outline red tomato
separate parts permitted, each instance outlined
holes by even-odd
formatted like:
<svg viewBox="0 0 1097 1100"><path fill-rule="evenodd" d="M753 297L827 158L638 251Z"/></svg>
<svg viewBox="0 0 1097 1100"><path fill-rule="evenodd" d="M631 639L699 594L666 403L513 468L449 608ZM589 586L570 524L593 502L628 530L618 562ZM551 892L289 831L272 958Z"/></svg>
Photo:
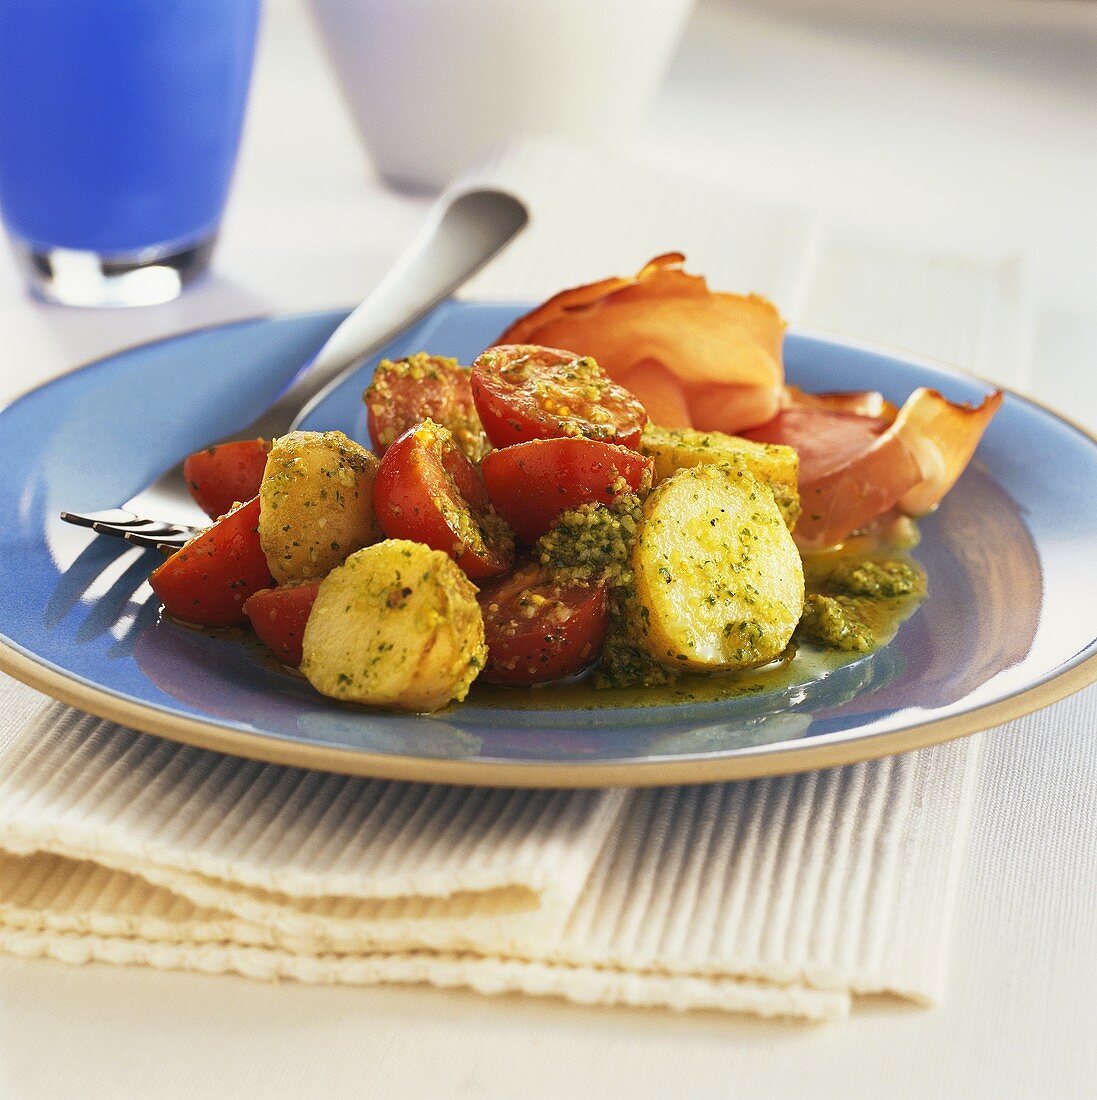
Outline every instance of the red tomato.
<svg viewBox="0 0 1097 1100"><path fill-rule="evenodd" d="M287 585L259 591L245 601L243 608L255 632L275 655L286 664L296 667L300 665L302 658L303 632L319 589L319 581Z"/></svg>
<svg viewBox="0 0 1097 1100"><path fill-rule="evenodd" d="M450 555L471 579L493 577L508 570L513 558L513 535L492 509L479 472L456 445L450 432L428 420L405 433L388 449L377 472L373 492L374 509L385 536L418 541Z"/></svg>
<svg viewBox="0 0 1097 1100"><path fill-rule="evenodd" d="M638 491L645 482L650 485L654 466L653 460L624 447L585 439L552 439L531 441L493 451L483 459L481 471L488 494L497 511L523 541L531 545L548 530L562 511L587 503L609 504L626 491Z"/></svg>
<svg viewBox="0 0 1097 1100"><path fill-rule="evenodd" d="M480 678L489 682L520 684L542 683L577 674L597 659L604 643L609 619L607 590L604 584L589 586L563 586L553 583L544 568L534 562L482 586L477 598L483 615L488 657Z"/></svg>
<svg viewBox="0 0 1097 1100"><path fill-rule="evenodd" d="M530 440L563 437L584 437L636 448L648 416L638 398L606 376L593 359L564 351L532 345L502 345L483 352L472 366L472 394L482 423L492 446L503 447Z"/></svg>
<svg viewBox="0 0 1097 1100"><path fill-rule="evenodd" d="M150 584L169 615L188 622L210 626L231 625L247 621L242 604L259 589L272 587L274 583L258 536L259 500L255 498L226 516L174 554L150 575Z"/></svg>
<svg viewBox="0 0 1097 1100"><path fill-rule="evenodd" d="M249 501L258 494L271 442L261 439L255 439L218 444L190 455L184 462L183 472L189 490L194 499L207 514L214 518L226 514L236 502Z"/></svg>
<svg viewBox="0 0 1097 1100"><path fill-rule="evenodd" d="M486 449L484 434L473 402L469 369L460 366L455 359L419 353L399 361L384 360L377 366L372 381L363 396L367 411L369 433L376 453L382 456L397 438L412 427L428 418L450 430L459 446L472 460L478 461Z"/></svg>

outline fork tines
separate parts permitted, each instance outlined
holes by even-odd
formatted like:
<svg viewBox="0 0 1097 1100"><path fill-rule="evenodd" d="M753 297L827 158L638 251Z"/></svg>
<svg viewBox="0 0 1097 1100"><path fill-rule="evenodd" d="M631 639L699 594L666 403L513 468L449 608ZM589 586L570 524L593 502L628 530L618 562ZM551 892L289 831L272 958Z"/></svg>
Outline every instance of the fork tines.
<svg viewBox="0 0 1097 1100"><path fill-rule="evenodd" d="M177 550L199 533L202 529L137 516L123 509L110 509L97 512L87 513L60 512L60 518L64 521L89 528L100 534L123 538L136 545L158 549L165 552Z"/></svg>

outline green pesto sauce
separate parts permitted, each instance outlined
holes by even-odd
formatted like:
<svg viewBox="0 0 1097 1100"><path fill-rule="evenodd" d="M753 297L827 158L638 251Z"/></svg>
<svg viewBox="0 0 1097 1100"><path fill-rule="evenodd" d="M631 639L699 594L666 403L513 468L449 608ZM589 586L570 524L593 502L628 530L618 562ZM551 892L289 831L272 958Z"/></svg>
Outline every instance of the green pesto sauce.
<svg viewBox="0 0 1097 1100"><path fill-rule="evenodd" d="M797 629L802 640L832 648L867 653L876 647L875 633L861 612L858 601L842 596L833 596L828 594L808 593L805 599L803 615Z"/></svg>
<svg viewBox="0 0 1097 1100"><path fill-rule="evenodd" d="M891 640L901 624L918 606L926 593L926 574L908 553L917 541L917 529L910 525L893 529L884 535L855 537L838 548L803 555L806 595L805 612L797 631L797 641L864 654Z"/></svg>
<svg viewBox="0 0 1097 1100"><path fill-rule="evenodd" d="M861 655L842 651L793 646L778 660L762 668L711 676L682 675L667 683L632 687L594 688L589 675L571 682L534 688L510 687L474 682L466 701L470 705L505 709L570 710L613 708L646 708L710 702L781 691L817 680Z"/></svg>
<svg viewBox="0 0 1097 1100"><path fill-rule="evenodd" d="M632 492L624 492L611 504L585 504L561 513L552 529L538 540L534 553L540 564L548 568L556 582L565 585L588 584L597 579L605 580L613 589L630 584L633 578L629 560L643 511L641 499Z"/></svg>

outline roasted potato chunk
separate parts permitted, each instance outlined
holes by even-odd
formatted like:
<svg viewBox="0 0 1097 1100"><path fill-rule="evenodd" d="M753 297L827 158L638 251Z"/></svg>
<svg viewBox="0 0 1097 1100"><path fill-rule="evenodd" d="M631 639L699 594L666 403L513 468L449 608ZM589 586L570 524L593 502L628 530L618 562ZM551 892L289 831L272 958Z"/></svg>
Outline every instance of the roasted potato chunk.
<svg viewBox="0 0 1097 1100"><path fill-rule="evenodd" d="M800 513L798 486L799 458L794 448L776 444L765 444L715 431L703 432L687 428L669 429L649 423L645 428L640 445L641 451L655 460L656 480L668 478L678 470L708 463L725 464L745 468L770 489L789 530L793 528Z"/></svg>
<svg viewBox="0 0 1097 1100"><path fill-rule="evenodd" d="M733 670L767 663L784 651L802 614L805 581L799 554L771 494L748 470L739 467L704 464L681 470L657 486L645 503L643 518L631 558L636 586L628 601L630 635L641 650L666 668L686 672Z"/></svg>
<svg viewBox="0 0 1097 1100"><path fill-rule="evenodd" d="M304 632L302 671L319 692L338 699L399 710L429 713L464 697L486 659L484 625L474 586L448 555L411 540L386 540L355 552L322 581Z"/></svg>
<svg viewBox="0 0 1097 1100"><path fill-rule="evenodd" d="M316 432L295 431L275 440L267 460L260 489L259 537L272 575L279 584L319 579L357 550L381 538L373 507L373 482L379 462L376 456L338 431Z"/></svg>

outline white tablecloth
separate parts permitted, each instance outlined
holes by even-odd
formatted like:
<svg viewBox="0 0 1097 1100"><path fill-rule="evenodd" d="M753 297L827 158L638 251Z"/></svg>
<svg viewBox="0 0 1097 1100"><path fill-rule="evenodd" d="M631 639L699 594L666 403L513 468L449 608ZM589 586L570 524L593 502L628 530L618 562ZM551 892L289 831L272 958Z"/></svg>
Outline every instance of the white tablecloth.
<svg viewBox="0 0 1097 1100"><path fill-rule="evenodd" d="M490 999L417 988L342 989L260 985L236 979L0 960L0 1096L351 1095L389 1096L738 1095L910 1096L1092 1096L1097 1080L1097 737L1082 717L1093 696L1060 704L987 742L968 864L962 875L949 998L934 1011L874 1005L838 1029L817 1030L711 1016L593 1009L517 998ZM1001 3L988 7L946 9L931 2L920 25L897 29L883 4L742 1L702 6L641 140L639 153L844 218L872 235L991 257L1023 251L1035 260L1040 308L1032 392L1097 426L1097 325L1092 312L1097 268L1097 130L1092 126L1094 13L1090 5ZM270 3L245 148L213 280L168 306L122 314L48 310L25 302L6 255L0 256L0 398L121 345L225 318L353 301L378 277L414 228L424 203L385 192L368 175L301 11L287 0Z"/></svg>

